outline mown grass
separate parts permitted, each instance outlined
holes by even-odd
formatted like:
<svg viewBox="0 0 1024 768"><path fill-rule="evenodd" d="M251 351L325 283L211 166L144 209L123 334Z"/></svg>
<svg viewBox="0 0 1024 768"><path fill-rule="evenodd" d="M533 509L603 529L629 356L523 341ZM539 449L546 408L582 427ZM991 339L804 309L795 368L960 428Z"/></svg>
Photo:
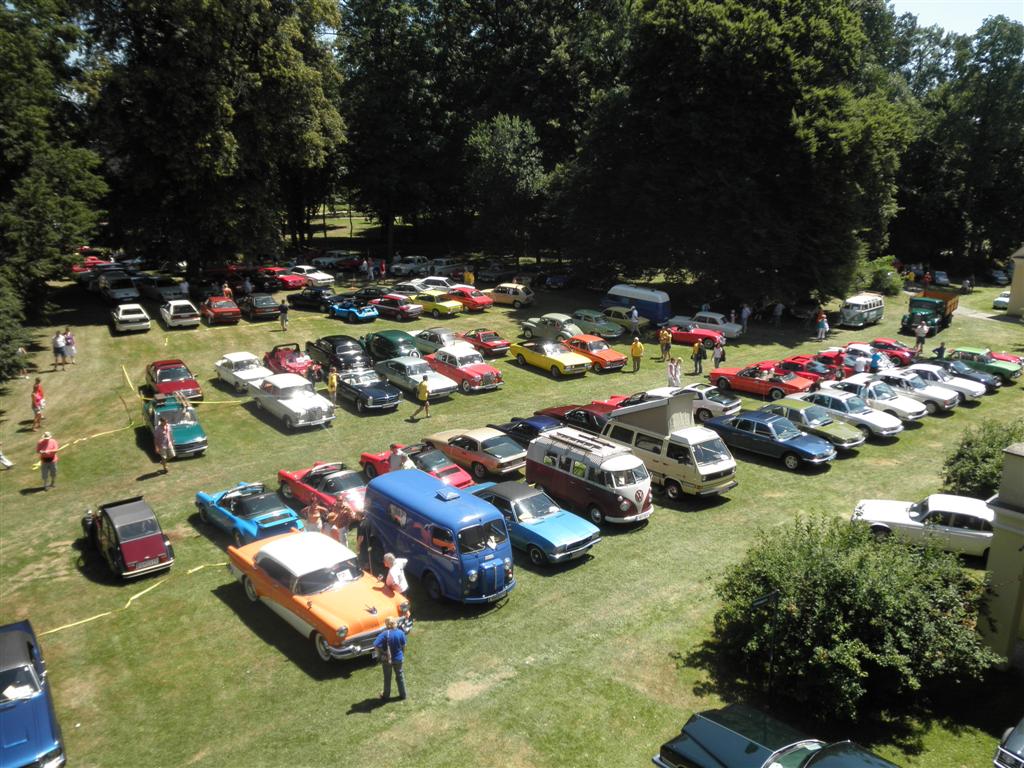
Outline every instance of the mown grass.
<svg viewBox="0 0 1024 768"><path fill-rule="evenodd" d="M124 606L128 597L159 582L129 609L42 639L70 754L75 765L366 765L383 761L411 765L642 765L693 711L722 704L721 692L706 671L685 662L707 637L716 604L713 585L763 531L801 513L824 512L846 516L861 496L913 498L936 490L943 458L963 429L984 419L1024 418L1020 386L907 432L893 446L870 445L824 472L788 473L775 463L740 458L740 484L726 500L661 506L645 527L610 531L589 561L541 571L519 562L518 586L507 602L485 610L432 604L414 583L411 600L418 623L411 638L407 665L411 701L377 708L380 670L365 661L322 665L304 640L262 606L251 605L223 567L225 540L197 521L192 499L197 490L218 490L245 479L276 484L276 471L336 458L355 464L358 454L449 427L479 425L537 409L665 384L665 373L652 343L640 374L624 373L560 382L502 361L507 383L503 391L437 403L431 419L410 424L411 403L403 403L398 414L361 418L343 410L332 428L290 434L211 381L213 361L226 350L264 351L278 343L361 329L294 310L288 334L272 324L111 336L99 301L70 285L58 288L54 325L72 324L79 338L80 363L64 372L42 372L49 408L46 426L63 442L127 426L129 414L137 426L73 445L62 457L57 490L39 494L27 381L10 382L3 396L2 444L16 466L0 475L0 622L29 616L39 632ZM900 730L849 733L899 763L912 766L975 766L985 764L1002 729L1021 715L1010 707L1013 689L1003 685L996 699L986 687L960 689L958 706ZM107 578L95 558L78 550L79 519L86 506L144 492L174 541L178 560L167 578L122 585ZM208 394L199 414L211 440L206 458L175 462L169 475L161 476L137 414L140 404L121 370L137 385L147 361L182 356L199 376ZM819 348L811 332L792 324L778 331L758 325L728 352L730 365ZM596 294L546 293L535 308L458 318L447 324L460 330L488 325L515 337L519 318L598 303ZM1021 326L977 316L962 316L943 335L948 344L972 342L1020 352L1024 347ZM834 341L892 335L906 298L890 299L887 321L868 332L838 331ZM984 288L964 303L984 311L997 291ZM428 320L407 325L382 322L362 329L426 327ZM40 349L34 362L45 371L50 358ZM52 330L39 328L41 346Z"/></svg>

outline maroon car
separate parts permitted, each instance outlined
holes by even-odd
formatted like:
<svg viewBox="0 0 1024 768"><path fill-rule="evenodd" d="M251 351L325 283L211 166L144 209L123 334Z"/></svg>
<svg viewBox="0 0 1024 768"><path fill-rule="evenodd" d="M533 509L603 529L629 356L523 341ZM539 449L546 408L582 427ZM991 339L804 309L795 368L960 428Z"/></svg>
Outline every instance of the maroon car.
<svg viewBox="0 0 1024 768"><path fill-rule="evenodd" d="M173 547L165 536L153 510L142 496L101 505L98 512L89 511L82 519L82 526L87 542L97 549L115 575L122 578L129 579L169 569L174 561Z"/></svg>
<svg viewBox="0 0 1024 768"><path fill-rule="evenodd" d="M370 305L376 307L380 316L398 320L409 320L419 317L422 313L423 309L422 305L412 303L409 298L400 294L386 294L382 297L369 301Z"/></svg>
<svg viewBox="0 0 1024 768"><path fill-rule="evenodd" d="M270 352L265 353L263 360L264 365L275 373L294 373L310 379L310 370L317 381L321 378L321 368L312 358L303 352L297 343L275 345Z"/></svg>
<svg viewBox="0 0 1024 768"><path fill-rule="evenodd" d="M569 426L593 433L600 434L605 424L608 420L608 414L615 410L615 406L601 403L592 403L588 405L568 405L543 409L535 411L534 415L540 415L552 417Z"/></svg>
<svg viewBox="0 0 1024 768"><path fill-rule="evenodd" d="M456 334L456 338L470 344L486 357L491 356L498 357L506 354L510 346L510 342L504 339L495 331L488 329L476 329L465 333Z"/></svg>
<svg viewBox="0 0 1024 768"><path fill-rule="evenodd" d="M203 396L200 385L185 363L179 359L171 359L152 362L146 367L146 385L154 394L169 395L173 396L178 393L187 398L201 400Z"/></svg>
<svg viewBox="0 0 1024 768"><path fill-rule="evenodd" d="M237 304L231 299L226 296L211 296L200 305L200 315L210 326L217 323L236 324L241 320L241 312Z"/></svg>

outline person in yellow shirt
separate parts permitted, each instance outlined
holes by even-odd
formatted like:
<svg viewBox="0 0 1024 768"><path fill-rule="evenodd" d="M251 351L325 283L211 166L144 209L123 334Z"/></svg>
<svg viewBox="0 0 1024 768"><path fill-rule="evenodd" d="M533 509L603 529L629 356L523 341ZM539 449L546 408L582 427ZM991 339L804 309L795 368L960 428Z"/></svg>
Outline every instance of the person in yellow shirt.
<svg viewBox="0 0 1024 768"><path fill-rule="evenodd" d="M332 366L327 377L327 389L329 397L332 403L337 404L338 374L337 369Z"/></svg>
<svg viewBox="0 0 1024 768"><path fill-rule="evenodd" d="M471 286L475 286L475 275L470 267L466 267L463 276L464 280L464 284Z"/></svg>
<svg viewBox="0 0 1024 768"><path fill-rule="evenodd" d="M630 348L630 354L632 361L634 373L639 371L641 361L644 351L644 346L641 342L638 336L635 336Z"/></svg>
<svg viewBox="0 0 1024 768"><path fill-rule="evenodd" d="M421 411L425 411L427 419L430 417L428 376L424 376L422 380L417 387L417 397L421 402L420 407L411 415L410 420L415 420Z"/></svg>
<svg viewBox="0 0 1024 768"><path fill-rule="evenodd" d="M661 329L658 334L658 336L661 352L661 356L660 361L664 362L670 357L672 341L672 334L667 327Z"/></svg>

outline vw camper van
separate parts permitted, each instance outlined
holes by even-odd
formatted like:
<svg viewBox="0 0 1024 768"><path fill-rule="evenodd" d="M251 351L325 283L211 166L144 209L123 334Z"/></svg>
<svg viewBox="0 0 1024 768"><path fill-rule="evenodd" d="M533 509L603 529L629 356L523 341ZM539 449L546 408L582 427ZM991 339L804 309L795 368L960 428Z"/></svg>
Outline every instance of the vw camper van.
<svg viewBox="0 0 1024 768"><path fill-rule="evenodd" d="M876 293L862 293L850 297L845 300L840 311L840 324L847 327L860 328L880 322L884 316L885 303L883 297Z"/></svg>

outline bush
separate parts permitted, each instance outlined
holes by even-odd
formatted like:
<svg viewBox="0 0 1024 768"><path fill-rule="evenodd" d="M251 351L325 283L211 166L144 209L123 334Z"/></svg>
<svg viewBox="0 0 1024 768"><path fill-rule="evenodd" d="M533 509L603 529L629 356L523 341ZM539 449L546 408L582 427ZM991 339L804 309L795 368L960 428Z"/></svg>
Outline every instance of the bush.
<svg viewBox="0 0 1024 768"><path fill-rule="evenodd" d="M947 457L943 466L943 478L946 489L953 493L981 498L987 498L997 492L1000 480L1003 460L1003 449L1014 443L1024 442L1024 418L1004 423L986 420L979 426L968 429L952 452Z"/></svg>
<svg viewBox="0 0 1024 768"><path fill-rule="evenodd" d="M915 549L893 538L877 542L865 525L820 518L798 519L791 526L768 533L728 575L716 591L724 603L714 618L714 646L722 667L752 683L764 683L768 674L773 611L775 615L774 691L779 698L802 707L819 720L856 720L866 713L908 712L930 692L969 678L976 679L1001 659L983 644L975 627L984 608L985 586L970 578L953 555L933 549ZM754 600L778 590L777 606L751 607Z"/></svg>
<svg viewBox="0 0 1024 768"><path fill-rule="evenodd" d="M859 287L878 292L888 296L897 296L903 288L903 280L896 270L893 257L889 256L870 260L862 260L858 266L857 281Z"/></svg>

